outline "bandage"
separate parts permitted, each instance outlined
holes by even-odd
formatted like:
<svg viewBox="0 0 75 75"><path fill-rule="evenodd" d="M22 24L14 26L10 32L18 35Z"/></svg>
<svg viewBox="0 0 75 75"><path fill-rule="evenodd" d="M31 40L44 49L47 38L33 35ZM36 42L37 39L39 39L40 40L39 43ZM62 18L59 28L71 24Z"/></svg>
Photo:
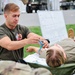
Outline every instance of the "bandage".
<svg viewBox="0 0 75 75"><path fill-rule="evenodd" d="M43 41L41 41L39 40L40 47L38 51L39 55L40 53L40 52L44 44Z"/></svg>

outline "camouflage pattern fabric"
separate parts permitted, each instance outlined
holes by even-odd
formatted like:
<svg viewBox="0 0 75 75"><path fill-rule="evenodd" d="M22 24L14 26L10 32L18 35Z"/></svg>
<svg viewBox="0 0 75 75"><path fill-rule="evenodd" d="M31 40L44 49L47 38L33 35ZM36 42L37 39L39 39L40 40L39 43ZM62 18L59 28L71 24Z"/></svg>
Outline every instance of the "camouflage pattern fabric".
<svg viewBox="0 0 75 75"><path fill-rule="evenodd" d="M37 69L32 68L27 64L17 63L13 61L0 61L0 75L52 75L50 71L48 69L44 68L35 68Z"/></svg>

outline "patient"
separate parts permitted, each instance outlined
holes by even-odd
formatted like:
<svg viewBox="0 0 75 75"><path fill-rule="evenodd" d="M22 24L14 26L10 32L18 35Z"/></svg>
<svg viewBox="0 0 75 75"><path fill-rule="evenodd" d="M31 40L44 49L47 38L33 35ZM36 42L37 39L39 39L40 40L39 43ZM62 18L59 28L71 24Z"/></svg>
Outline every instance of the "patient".
<svg viewBox="0 0 75 75"><path fill-rule="evenodd" d="M75 62L75 41L73 39L69 38L67 39L65 39L61 41L56 43L57 44L52 45L48 48L46 49L42 48L40 52L40 57L45 58L46 58L46 63L47 61L48 66L53 67L57 67L63 64L67 63L71 63ZM37 47L31 46L27 48L27 52L32 52L33 51L37 53L38 53L39 48Z"/></svg>

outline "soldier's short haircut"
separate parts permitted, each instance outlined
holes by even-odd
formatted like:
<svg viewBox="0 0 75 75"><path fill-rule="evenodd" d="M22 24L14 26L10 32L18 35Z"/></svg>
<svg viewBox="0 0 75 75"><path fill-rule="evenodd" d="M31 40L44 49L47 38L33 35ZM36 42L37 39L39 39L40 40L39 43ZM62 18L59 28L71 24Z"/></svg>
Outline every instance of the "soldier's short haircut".
<svg viewBox="0 0 75 75"><path fill-rule="evenodd" d="M15 12L19 10L19 6L13 3L9 3L5 5L4 9L4 13L7 12L11 12L9 11Z"/></svg>

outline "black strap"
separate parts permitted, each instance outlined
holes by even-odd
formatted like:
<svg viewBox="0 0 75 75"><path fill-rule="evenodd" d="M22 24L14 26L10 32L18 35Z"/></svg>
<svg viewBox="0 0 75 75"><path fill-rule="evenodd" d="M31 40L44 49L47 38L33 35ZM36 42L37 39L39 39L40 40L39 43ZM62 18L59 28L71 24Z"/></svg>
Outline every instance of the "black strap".
<svg viewBox="0 0 75 75"><path fill-rule="evenodd" d="M25 60L21 59L19 59L18 62L24 64L28 64Z"/></svg>
<svg viewBox="0 0 75 75"><path fill-rule="evenodd" d="M48 43L50 43L50 40L48 39L44 39L47 40Z"/></svg>

